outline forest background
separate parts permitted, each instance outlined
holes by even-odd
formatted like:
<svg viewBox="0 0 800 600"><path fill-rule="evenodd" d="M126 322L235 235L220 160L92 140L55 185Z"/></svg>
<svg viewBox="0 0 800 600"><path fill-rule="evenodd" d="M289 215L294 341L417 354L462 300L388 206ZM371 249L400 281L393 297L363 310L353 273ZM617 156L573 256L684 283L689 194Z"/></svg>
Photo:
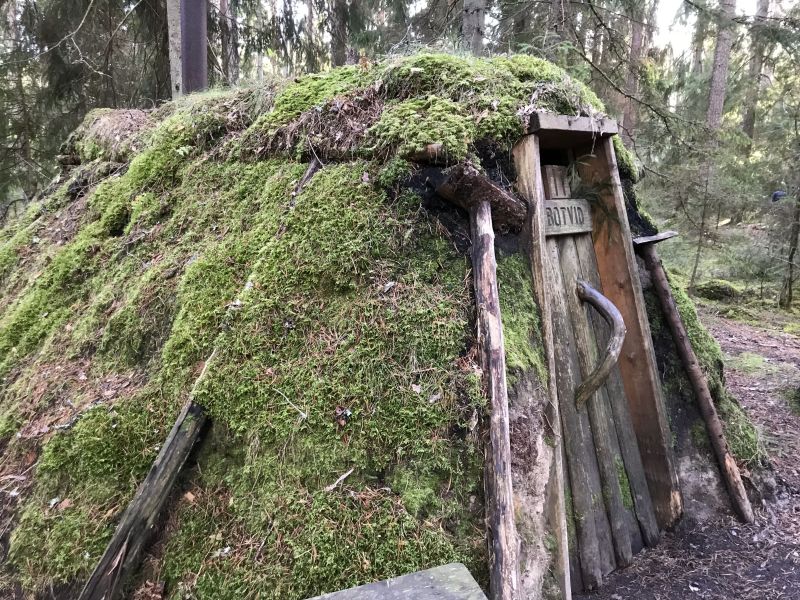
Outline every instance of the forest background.
<svg viewBox="0 0 800 600"><path fill-rule="evenodd" d="M258 84L268 78L289 77L427 48L474 55L525 53L547 58L592 87L604 101L609 114L620 122L624 143L634 153L641 178L640 195L658 225L680 231L680 239L663 245L663 254L675 277L695 293L716 300L738 300L730 310L741 312L773 305L792 310L800 260L797 249L800 232L800 3L790 0L730 0L211 0L208 4L208 70L211 87ZM171 98L168 15L177 10L181 0L0 0L0 228L16 217L58 171L59 146L90 109L101 107L153 108Z"/></svg>

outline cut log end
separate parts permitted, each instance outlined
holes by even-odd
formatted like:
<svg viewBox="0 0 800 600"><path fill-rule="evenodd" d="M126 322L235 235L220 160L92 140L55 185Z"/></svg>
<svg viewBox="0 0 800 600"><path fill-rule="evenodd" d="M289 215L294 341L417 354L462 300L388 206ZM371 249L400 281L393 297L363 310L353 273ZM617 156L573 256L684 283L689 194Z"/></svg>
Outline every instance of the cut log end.
<svg viewBox="0 0 800 600"><path fill-rule="evenodd" d="M452 203L468 211L477 206L484 201L488 201L491 207L491 217L495 228L507 228L514 231L520 231L527 213L527 204L512 193L499 186L478 170L473 164L468 162L452 167L445 172L446 178L436 189L437 194Z"/></svg>

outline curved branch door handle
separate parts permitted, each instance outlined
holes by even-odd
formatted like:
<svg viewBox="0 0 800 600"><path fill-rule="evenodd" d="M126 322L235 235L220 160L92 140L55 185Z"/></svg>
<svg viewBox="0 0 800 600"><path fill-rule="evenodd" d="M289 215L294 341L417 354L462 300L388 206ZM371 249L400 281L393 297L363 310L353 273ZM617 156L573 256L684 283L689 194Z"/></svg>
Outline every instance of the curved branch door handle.
<svg viewBox="0 0 800 600"><path fill-rule="evenodd" d="M577 280L577 294L580 299L595 308L612 329L611 335L603 357L593 371L584 379L575 392L575 402L579 408L603 385L619 357L626 332L626 328L621 314L613 303L585 280Z"/></svg>

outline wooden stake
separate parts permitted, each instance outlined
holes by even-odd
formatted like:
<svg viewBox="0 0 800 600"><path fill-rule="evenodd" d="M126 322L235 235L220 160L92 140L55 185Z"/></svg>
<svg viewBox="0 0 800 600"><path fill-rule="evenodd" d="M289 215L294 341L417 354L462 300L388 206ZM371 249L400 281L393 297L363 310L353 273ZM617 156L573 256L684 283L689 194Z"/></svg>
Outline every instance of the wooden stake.
<svg viewBox="0 0 800 600"><path fill-rule="evenodd" d="M738 467L730 451L724 434L723 427L718 415L704 374L691 345L673 297L666 275L659 259L654 245L649 242L637 246L637 250L643 258L650 273L652 282L676 345L680 357L694 390L700 410L705 422L713 450L719 463L720 469L735 511L741 520L747 523L754 521L753 511L745 490Z"/></svg>
<svg viewBox="0 0 800 600"><path fill-rule="evenodd" d="M472 235L472 256L474 285L478 318L478 336L484 372L488 375L490 402L489 444L486 450L486 462L487 522L490 540L490 587L492 600L514 600L518 598L518 541L515 522L511 474L511 458L505 353L497 283L491 208L488 200L480 200L469 209Z"/></svg>
<svg viewBox="0 0 800 600"><path fill-rule="evenodd" d="M545 283L544 266L546 260L544 202L543 184L541 178L539 141L536 135L525 135L513 148L514 165L518 174L516 185L518 194L527 201L528 207L523 237L530 260L533 289L540 312L542 332L547 368L550 378L547 385L549 403L545 411L546 424L555 442L553 461L551 485L555 486L554 500L550 509L550 521L557 544L554 557L555 575L563 600L571 600L571 575L574 571L578 577L576 584L577 589L582 589L579 564L570 553L567 521L572 522L572 514L567 514L565 503L565 492L569 485L565 471L566 457L563 440L557 389L553 375L556 371L552 317L551 292Z"/></svg>

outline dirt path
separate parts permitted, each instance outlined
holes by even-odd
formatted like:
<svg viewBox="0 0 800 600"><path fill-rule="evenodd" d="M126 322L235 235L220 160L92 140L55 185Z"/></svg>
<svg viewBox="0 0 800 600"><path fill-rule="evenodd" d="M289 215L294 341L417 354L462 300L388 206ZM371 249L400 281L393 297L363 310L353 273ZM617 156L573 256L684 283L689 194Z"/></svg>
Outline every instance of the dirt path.
<svg viewBox="0 0 800 600"><path fill-rule="evenodd" d="M726 356L726 374L729 390L737 398L759 428L773 464L775 482L758 509L755 523L744 527L732 517L693 526L684 525L666 535L658 548L642 552L631 566L612 575L603 590L577 597L586 600L674 600L685 599L742 600L800 600L800 397L793 410L789 398L791 391L800 389L800 338L778 331L759 328L722 318L705 309L701 314L702 320L719 342Z"/></svg>

